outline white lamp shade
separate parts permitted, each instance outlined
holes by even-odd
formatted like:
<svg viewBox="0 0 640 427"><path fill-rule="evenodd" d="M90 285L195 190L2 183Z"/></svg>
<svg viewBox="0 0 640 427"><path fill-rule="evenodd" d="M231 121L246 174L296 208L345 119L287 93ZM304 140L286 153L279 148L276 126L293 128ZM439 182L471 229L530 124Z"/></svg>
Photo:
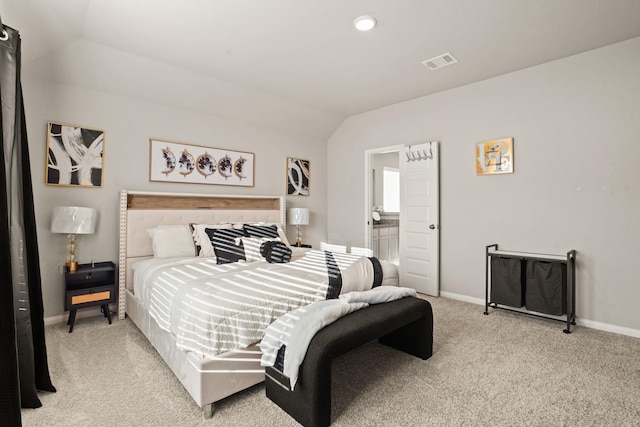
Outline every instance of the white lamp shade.
<svg viewBox="0 0 640 427"><path fill-rule="evenodd" d="M94 234L97 216L96 209L84 207L55 206L53 212L51 226L51 232L55 233L74 234Z"/></svg>
<svg viewBox="0 0 640 427"><path fill-rule="evenodd" d="M293 225L309 225L309 210L306 208L291 208L289 211L289 223Z"/></svg>

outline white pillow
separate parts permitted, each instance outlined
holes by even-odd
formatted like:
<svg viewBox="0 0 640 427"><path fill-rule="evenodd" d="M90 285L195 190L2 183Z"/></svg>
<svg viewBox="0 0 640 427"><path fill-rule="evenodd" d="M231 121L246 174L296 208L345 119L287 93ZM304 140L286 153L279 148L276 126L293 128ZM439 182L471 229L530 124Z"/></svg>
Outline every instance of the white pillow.
<svg viewBox="0 0 640 427"><path fill-rule="evenodd" d="M224 224L192 224L193 230L193 240L196 245L200 246L200 250L197 255L201 257L214 257L215 255L214 250L209 237L205 231L206 228L211 229L225 229L232 228L231 224L226 223Z"/></svg>
<svg viewBox="0 0 640 427"><path fill-rule="evenodd" d="M357 247L353 247L353 245L350 249L350 253L356 255L371 257L373 256L373 250L369 248Z"/></svg>
<svg viewBox="0 0 640 427"><path fill-rule="evenodd" d="M391 262L383 260L379 260L382 268L383 277L382 286L399 286L399 275L397 266Z"/></svg>
<svg viewBox="0 0 640 427"><path fill-rule="evenodd" d="M346 253L346 245L330 244L325 242L321 242L320 245L320 249L324 251L328 251L336 253Z"/></svg>
<svg viewBox="0 0 640 427"><path fill-rule="evenodd" d="M280 238L258 238L242 237L242 242L244 247L245 257L247 262L259 261L264 259L261 254L260 251L262 244L268 241L281 241Z"/></svg>
<svg viewBox="0 0 640 427"><path fill-rule="evenodd" d="M181 257L191 257L195 256L195 249L189 226L187 225L161 225L147 230L152 239L152 245L153 253L155 258Z"/></svg>

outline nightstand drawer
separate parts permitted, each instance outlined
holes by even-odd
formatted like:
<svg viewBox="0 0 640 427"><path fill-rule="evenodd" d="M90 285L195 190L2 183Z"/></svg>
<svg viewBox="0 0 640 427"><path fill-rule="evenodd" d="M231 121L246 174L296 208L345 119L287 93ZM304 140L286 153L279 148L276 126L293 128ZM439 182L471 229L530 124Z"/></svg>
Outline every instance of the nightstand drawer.
<svg viewBox="0 0 640 427"><path fill-rule="evenodd" d="M107 286L95 287L70 291L66 292L65 310L70 310L95 305L103 305L116 302L116 289L115 285L109 285Z"/></svg>
<svg viewBox="0 0 640 427"><path fill-rule="evenodd" d="M96 286L111 285L115 283L115 265L109 261L104 263L96 263L93 268L88 264L79 266L78 270L74 272L66 272L65 275L66 286L67 290L83 289Z"/></svg>
<svg viewBox="0 0 640 427"><path fill-rule="evenodd" d="M111 294L110 290L105 290L105 291L93 293L76 295L71 295L71 304L76 305L90 302L103 301L111 299Z"/></svg>

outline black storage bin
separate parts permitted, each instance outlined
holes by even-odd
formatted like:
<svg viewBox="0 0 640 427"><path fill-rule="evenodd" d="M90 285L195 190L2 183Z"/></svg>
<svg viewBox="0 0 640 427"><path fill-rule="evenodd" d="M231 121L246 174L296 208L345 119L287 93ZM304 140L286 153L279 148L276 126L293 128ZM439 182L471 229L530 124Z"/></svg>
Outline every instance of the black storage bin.
<svg viewBox="0 0 640 427"><path fill-rule="evenodd" d="M524 304L524 289L525 281L523 265L524 261L518 258L491 256L491 302L514 307L522 307Z"/></svg>
<svg viewBox="0 0 640 427"><path fill-rule="evenodd" d="M526 306L527 310L535 311L541 313L553 315L565 315L567 311L567 283L566 264L557 262L552 262L536 260L528 260L526 268Z"/></svg>

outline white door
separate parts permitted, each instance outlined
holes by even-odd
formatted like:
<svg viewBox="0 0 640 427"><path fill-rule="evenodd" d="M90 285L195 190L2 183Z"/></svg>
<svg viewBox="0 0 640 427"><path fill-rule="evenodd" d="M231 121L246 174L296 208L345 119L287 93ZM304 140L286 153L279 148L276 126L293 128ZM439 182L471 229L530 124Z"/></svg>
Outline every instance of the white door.
<svg viewBox="0 0 640 427"><path fill-rule="evenodd" d="M399 238L400 250L399 278L401 286L414 288L417 292L439 297L439 169L438 142L433 142L402 148L400 156L400 234Z"/></svg>

